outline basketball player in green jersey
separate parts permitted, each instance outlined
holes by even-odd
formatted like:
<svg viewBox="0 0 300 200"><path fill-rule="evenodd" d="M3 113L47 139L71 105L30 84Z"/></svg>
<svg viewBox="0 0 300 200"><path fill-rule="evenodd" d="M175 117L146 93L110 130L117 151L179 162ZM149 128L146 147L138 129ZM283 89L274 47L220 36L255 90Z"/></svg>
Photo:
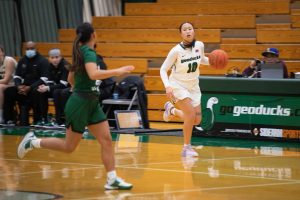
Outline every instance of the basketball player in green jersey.
<svg viewBox="0 0 300 200"><path fill-rule="evenodd" d="M73 86L73 93L70 98L69 98L65 108L66 122L66 136L65 140L57 138L37 138L32 131L27 133L19 145L17 154L19 158L23 158L29 151L35 148L43 148L70 153L74 151L78 145L81 139L86 126L87 126L90 132L94 135L101 146L101 154L105 169L107 170L107 182L104 187L109 190L120 189L132 189L132 184L126 182L117 176L115 169L115 163L113 147L108 123L106 117L99 104L99 94L98 87L95 80L110 78L108 77L117 76L131 72L135 68L132 66L125 66L112 70L98 70L96 62L96 53L94 50L94 46L96 42L96 35L91 24L87 23L82 23L76 30L77 35L73 44L73 66L71 67L68 80Z"/></svg>
<svg viewBox="0 0 300 200"><path fill-rule="evenodd" d="M171 49L160 70L160 74L166 90L166 94L170 101L166 102L164 106L165 110L163 118L166 122L171 120L172 116L177 116L184 120L183 128L184 144L182 152L183 157L195 157L199 155L190 145L191 140L193 125L198 125L201 121L201 94L198 77L199 77L199 68L200 64L209 65L209 60L204 53L204 44L200 41L195 41L195 34L193 25L188 22L180 24L179 30L183 41ZM168 69L172 69L169 78L167 73ZM175 104L176 108L172 105Z"/></svg>

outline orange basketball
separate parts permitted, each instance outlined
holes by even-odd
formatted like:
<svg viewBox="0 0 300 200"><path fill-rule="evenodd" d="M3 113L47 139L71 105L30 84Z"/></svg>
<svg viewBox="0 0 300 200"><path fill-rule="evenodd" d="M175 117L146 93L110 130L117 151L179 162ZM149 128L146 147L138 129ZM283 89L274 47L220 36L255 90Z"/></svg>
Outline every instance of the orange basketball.
<svg viewBox="0 0 300 200"><path fill-rule="evenodd" d="M208 58L209 56L209 63L212 67L217 69L221 69L225 67L226 67L226 66L228 62L228 57L227 53L223 50L222 49L218 49L213 51L209 54Z"/></svg>

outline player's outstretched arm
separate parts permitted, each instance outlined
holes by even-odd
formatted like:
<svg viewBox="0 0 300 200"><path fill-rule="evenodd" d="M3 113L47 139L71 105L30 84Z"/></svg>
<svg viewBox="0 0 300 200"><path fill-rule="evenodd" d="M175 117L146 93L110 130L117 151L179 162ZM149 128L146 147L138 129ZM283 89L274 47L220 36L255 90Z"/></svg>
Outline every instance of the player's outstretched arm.
<svg viewBox="0 0 300 200"><path fill-rule="evenodd" d="M97 67L95 63L86 63L85 66L86 70L88 75L91 80L100 80L112 77L114 76L118 76L129 73L133 70L134 70L134 66L130 65L126 66L123 66L119 68L110 70L101 70L97 69Z"/></svg>

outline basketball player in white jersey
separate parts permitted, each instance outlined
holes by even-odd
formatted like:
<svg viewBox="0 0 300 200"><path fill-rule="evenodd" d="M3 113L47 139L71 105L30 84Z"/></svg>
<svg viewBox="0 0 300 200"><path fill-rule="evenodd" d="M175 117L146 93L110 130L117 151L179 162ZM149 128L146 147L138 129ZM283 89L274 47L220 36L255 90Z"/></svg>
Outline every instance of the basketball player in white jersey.
<svg viewBox="0 0 300 200"><path fill-rule="evenodd" d="M186 22L180 25L179 30L183 41L172 48L160 69L160 75L166 90L166 94L170 101L166 102L164 107L165 111L163 117L165 121L170 121L173 116L177 116L184 120L183 128L184 144L182 152L182 156L185 157L198 156L198 154L191 146L191 139L193 127L194 125L198 125L201 121L201 94L198 77L199 77L199 68L200 64L209 65L209 60L204 53L204 43L195 40L195 34L193 24ZM169 78L167 73L170 68L171 72ZM176 105L176 108L173 106Z"/></svg>

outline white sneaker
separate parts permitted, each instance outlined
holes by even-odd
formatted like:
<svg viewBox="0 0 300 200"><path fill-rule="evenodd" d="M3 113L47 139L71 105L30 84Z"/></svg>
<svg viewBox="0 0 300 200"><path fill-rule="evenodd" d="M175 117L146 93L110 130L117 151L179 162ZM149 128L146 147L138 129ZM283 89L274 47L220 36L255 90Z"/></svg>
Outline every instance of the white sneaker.
<svg viewBox="0 0 300 200"><path fill-rule="evenodd" d="M130 190L133 186L132 184L128 183L127 183L122 179L119 177L114 178L116 179L111 180L107 180L107 182L104 187L107 190Z"/></svg>
<svg viewBox="0 0 300 200"><path fill-rule="evenodd" d="M20 159L24 158L26 154L34 148L31 142L33 140L37 139L37 137L33 134L35 133L31 131L27 133L21 142L18 147L17 155Z"/></svg>
<svg viewBox="0 0 300 200"><path fill-rule="evenodd" d="M165 111L164 111L163 115L163 119L165 122L169 122L172 118L171 109L175 107L174 106L170 101L167 101L164 106Z"/></svg>
<svg viewBox="0 0 300 200"><path fill-rule="evenodd" d="M191 145L189 145L184 147L183 146L182 155L184 157L197 157L199 156L197 152L193 149Z"/></svg>

